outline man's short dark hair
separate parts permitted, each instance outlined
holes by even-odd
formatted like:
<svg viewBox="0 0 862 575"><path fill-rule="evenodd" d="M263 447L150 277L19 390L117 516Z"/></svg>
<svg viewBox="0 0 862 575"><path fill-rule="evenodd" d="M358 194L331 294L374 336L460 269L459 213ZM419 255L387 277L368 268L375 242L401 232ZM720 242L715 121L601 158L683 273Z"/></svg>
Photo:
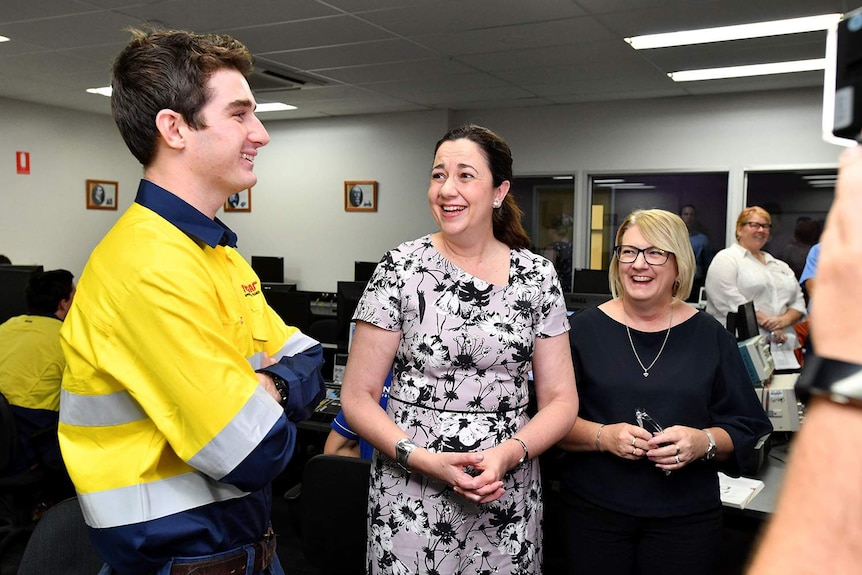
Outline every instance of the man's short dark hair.
<svg viewBox="0 0 862 575"><path fill-rule="evenodd" d="M35 272L31 277L26 288L26 295L29 313L49 315L53 314L57 311L60 301L70 298L73 287L73 273L63 269L57 269L44 272Z"/></svg>
<svg viewBox="0 0 862 575"><path fill-rule="evenodd" d="M206 128L200 113L208 99L207 84L212 74L221 69L235 69L247 77L253 68L253 56L244 45L230 36L211 34L196 34L188 31L166 30L147 32L130 28L133 37L129 44L117 57L113 65L111 106L114 119L124 140L132 153L142 165L148 166L153 159L158 135L155 120L159 110L168 109L178 112L193 130Z"/></svg>

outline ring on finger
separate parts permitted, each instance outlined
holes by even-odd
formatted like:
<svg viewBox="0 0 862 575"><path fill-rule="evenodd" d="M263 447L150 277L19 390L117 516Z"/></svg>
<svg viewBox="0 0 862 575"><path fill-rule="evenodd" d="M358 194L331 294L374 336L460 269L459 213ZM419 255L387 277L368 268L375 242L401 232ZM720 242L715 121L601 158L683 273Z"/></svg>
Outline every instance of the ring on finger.
<svg viewBox="0 0 862 575"><path fill-rule="evenodd" d="M680 459L678 455L675 455L674 459L676 464L680 464Z"/></svg>
<svg viewBox="0 0 862 575"><path fill-rule="evenodd" d="M675 445L676 449L676 453L677 455L679 454L681 450L679 445L677 444Z"/></svg>
<svg viewBox="0 0 862 575"><path fill-rule="evenodd" d="M632 437L631 444L629 445L633 446L635 445L636 439L635 437Z"/></svg>
<svg viewBox="0 0 862 575"><path fill-rule="evenodd" d="M632 450L632 454L633 456L636 455L637 448L633 447Z"/></svg>

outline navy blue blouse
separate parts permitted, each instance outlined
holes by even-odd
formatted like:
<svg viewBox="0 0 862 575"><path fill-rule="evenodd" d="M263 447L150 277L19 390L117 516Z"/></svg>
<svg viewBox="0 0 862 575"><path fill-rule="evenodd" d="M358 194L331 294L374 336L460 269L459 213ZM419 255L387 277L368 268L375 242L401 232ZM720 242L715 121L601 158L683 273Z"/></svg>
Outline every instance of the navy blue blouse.
<svg viewBox="0 0 862 575"><path fill-rule="evenodd" d="M662 426L682 425L696 428L721 427L731 436L735 449L734 457L724 462L697 460L667 475L646 458L636 461L626 460L606 452L567 452L563 469L563 488L601 507L639 517L670 517L705 511L721 504L716 470L736 475L752 455L754 446L760 437L772 431L772 426L753 388L734 339L713 317L701 312L671 329L665 348L646 378L632 351L625 327L595 307L571 317L570 339L580 400L580 416L587 420L608 424L627 422L636 425L635 410L642 407ZM650 333L631 329L631 335L639 355L647 366L657 356L665 337L666 331Z"/></svg>

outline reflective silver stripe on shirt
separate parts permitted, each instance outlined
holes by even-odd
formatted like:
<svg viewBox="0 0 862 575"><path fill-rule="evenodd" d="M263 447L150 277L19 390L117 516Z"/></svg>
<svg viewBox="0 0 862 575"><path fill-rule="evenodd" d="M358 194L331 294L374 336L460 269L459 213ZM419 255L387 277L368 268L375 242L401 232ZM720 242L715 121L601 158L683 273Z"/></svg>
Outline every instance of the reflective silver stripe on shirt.
<svg viewBox="0 0 862 575"><path fill-rule="evenodd" d="M292 356L297 355L312 348L320 343L316 340L300 332L295 332L284 344L280 350L276 354L272 356L276 361L285 356Z"/></svg>
<svg viewBox="0 0 862 575"><path fill-rule="evenodd" d="M61 389L59 421L67 425L91 427L120 425L145 419L146 415L138 403L125 390L105 395L83 395L70 392L65 389Z"/></svg>
<svg viewBox="0 0 862 575"><path fill-rule="evenodd" d="M300 332L295 332L285 343L280 350L271 357L276 361L285 356L293 356L299 354L321 343ZM263 352L258 352L247 358L247 360L252 368L256 371L262 367Z"/></svg>
<svg viewBox="0 0 862 575"><path fill-rule="evenodd" d="M218 482L200 473L192 472L162 480L110 490L78 495L86 522L90 526L96 528L108 528L140 523L157 519L212 503L245 497L247 493L231 485Z"/></svg>
<svg viewBox="0 0 862 575"><path fill-rule="evenodd" d="M211 476L221 478L228 474L252 452L275 424L284 410L259 384L250 399L218 435L200 449L187 463Z"/></svg>
<svg viewBox="0 0 862 575"><path fill-rule="evenodd" d="M247 359L252 368L256 371L261 368L262 364L263 352L258 352L248 358Z"/></svg>

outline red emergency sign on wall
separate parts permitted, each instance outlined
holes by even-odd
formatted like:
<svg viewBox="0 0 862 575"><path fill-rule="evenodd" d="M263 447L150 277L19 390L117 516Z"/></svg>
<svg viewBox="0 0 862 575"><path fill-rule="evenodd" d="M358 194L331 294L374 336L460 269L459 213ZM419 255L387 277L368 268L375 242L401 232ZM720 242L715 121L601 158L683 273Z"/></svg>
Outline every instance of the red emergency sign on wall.
<svg viewBox="0 0 862 575"><path fill-rule="evenodd" d="M30 175L30 156L29 152L21 151L16 151L16 161L17 173L19 174Z"/></svg>

